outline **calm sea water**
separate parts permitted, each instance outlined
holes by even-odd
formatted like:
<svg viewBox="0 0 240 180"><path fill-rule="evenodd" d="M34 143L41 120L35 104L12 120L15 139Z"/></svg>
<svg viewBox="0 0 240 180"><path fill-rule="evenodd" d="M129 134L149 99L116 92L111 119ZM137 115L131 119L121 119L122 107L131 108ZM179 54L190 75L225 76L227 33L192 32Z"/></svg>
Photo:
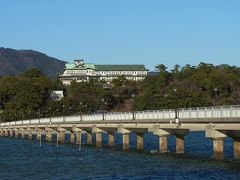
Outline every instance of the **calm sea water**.
<svg viewBox="0 0 240 180"><path fill-rule="evenodd" d="M0 140L0 179L240 179L240 161L232 161L232 143L231 139L226 139L225 144L225 161L217 161L212 158L212 144L211 140L206 139L204 133L190 133L185 140L185 155L177 155L174 153L175 147L173 135L169 139L169 148L172 152L164 154L158 154L158 137L146 133L144 145L146 151L141 153L134 150L136 146L135 138L134 134L130 136L131 146L131 150L128 152L121 151L121 135L117 134L115 140L116 146L114 149L105 147L100 149L90 146L82 145L80 152L77 146L69 144L59 144L58 149L55 143L42 142L42 146L35 140L29 140L1 137ZM107 135L103 135L104 144L107 145ZM86 143L86 136L83 135L82 143ZM69 142L69 136L65 139Z"/></svg>

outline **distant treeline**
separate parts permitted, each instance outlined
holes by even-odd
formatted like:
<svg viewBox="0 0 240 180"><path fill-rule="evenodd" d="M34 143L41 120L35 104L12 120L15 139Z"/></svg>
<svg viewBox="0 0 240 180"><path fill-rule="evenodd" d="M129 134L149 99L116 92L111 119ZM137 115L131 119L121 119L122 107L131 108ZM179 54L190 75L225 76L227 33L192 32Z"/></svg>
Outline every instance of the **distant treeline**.
<svg viewBox="0 0 240 180"><path fill-rule="evenodd" d="M148 76L144 81L140 82L129 81L122 77L115 79L112 83L112 88L105 88L105 82L98 82L94 80L87 82L78 83L73 81L71 85L66 87L58 80L53 80L46 77L38 69L31 69L18 76L6 76L0 78L0 121L10 121L33 118L90 113L100 113L103 111L121 111L144 110L152 110L168 108L179 108L226 105L235 105L240 104L240 67L225 65L215 66L211 64L201 63L197 66L185 65L183 68L176 64L173 69L168 71L166 66L160 64L155 67L158 72L157 76ZM65 97L59 101L54 101L50 99L50 92L54 90L63 90Z"/></svg>

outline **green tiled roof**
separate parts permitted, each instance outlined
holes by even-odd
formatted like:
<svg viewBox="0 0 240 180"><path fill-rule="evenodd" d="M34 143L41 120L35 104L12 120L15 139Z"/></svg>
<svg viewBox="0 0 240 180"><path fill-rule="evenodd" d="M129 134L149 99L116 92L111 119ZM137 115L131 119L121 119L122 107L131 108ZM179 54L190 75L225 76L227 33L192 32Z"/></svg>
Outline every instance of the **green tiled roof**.
<svg viewBox="0 0 240 180"><path fill-rule="evenodd" d="M96 69L95 65L93 64L87 63L83 65L85 67L83 68L92 69Z"/></svg>
<svg viewBox="0 0 240 180"><path fill-rule="evenodd" d="M66 63L65 66L66 69L71 69L75 68L75 64L73 63Z"/></svg>
<svg viewBox="0 0 240 180"><path fill-rule="evenodd" d="M94 66L98 69L96 70L109 71L134 71L147 70L144 65L96 65Z"/></svg>
<svg viewBox="0 0 240 180"><path fill-rule="evenodd" d="M66 69L73 69L77 68L84 69L96 69L94 64L87 63L82 65L83 66L76 66L76 64L74 63L66 63L65 66Z"/></svg>

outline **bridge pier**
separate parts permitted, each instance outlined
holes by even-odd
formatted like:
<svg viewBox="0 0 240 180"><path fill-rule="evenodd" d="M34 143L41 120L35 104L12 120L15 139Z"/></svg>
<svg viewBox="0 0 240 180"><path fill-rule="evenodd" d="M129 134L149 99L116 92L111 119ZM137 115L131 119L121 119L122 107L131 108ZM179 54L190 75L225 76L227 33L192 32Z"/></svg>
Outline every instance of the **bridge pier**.
<svg viewBox="0 0 240 180"><path fill-rule="evenodd" d="M103 130L100 129L95 126L93 126L92 129L92 133L95 133L96 137L96 147L101 148L102 146L102 134Z"/></svg>
<svg viewBox="0 0 240 180"><path fill-rule="evenodd" d="M207 138L211 138L213 141L213 152L215 159L220 160L224 159L224 138L227 137L224 133L218 130L216 130L214 124L210 124L206 126L206 131L205 129L206 136Z"/></svg>
<svg viewBox="0 0 240 180"><path fill-rule="evenodd" d="M179 154L184 154L184 135L176 135L176 153Z"/></svg>
<svg viewBox="0 0 240 180"><path fill-rule="evenodd" d="M70 143L74 144L75 142L75 133L72 131L70 131Z"/></svg>
<svg viewBox="0 0 240 180"><path fill-rule="evenodd" d="M82 134L82 132L81 131L77 131L76 134L76 144L81 144Z"/></svg>
<svg viewBox="0 0 240 180"><path fill-rule="evenodd" d="M110 147L114 147L114 132L108 132L108 146Z"/></svg>
<svg viewBox="0 0 240 180"><path fill-rule="evenodd" d="M4 136L6 136L7 138L8 134L8 130L5 130L4 132Z"/></svg>
<svg viewBox="0 0 240 180"><path fill-rule="evenodd" d="M0 131L0 136L3 136L3 132L1 128Z"/></svg>
<svg viewBox="0 0 240 180"><path fill-rule="evenodd" d="M42 133L42 130L40 129L38 129L36 133L36 140L39 141L40 141Z"/></svg>
<svg viewBox="0 0 240 180"><path fill-rule="evenodd" d="M19 134L19 130L18 129L14 129L14 132L15 138L18 138Z"/></svg>
<svg viewBox="0 0 240 180"><path fill-rule="evenodd" d="M74 144L74 143L79 144L81 144L82 133L82 129L78 128L74 125L70 130L70 142Z"/></svg>
<svg viewBox="0 0 240 180"><path fill-rule="evenodd" d="M235 138L234 140L233 138L233 157L235 160L239 160L240 158L240 139L239 138Z"/></svg>
<svg viewBox="0 0 240 180"><path fill-rule="evenodd" d="M114 135L117 130L117 128L102 127L100 129L98 128L99 131L106 132L108 136L108 146L112 148L113 146L114 148Z"/></svg>
<svg viewBox="0 0 240 180"><path fill-rule="evenodd" d="M10 137L10 130L8 128L7 132L7 136Z"/></svg>
<svg viewBox="0 0 240 180"><path fill-rule="evenodd" d="M63 128L59 126L56 130L57 131L58 141L61 143L65 143L65 135L66 129Z"/></svg>
<svg viewBox="0 0 240 180"><path fill-rule="evenodd" d="M61 143L65 143L65 131L60 131L59 134L59 142Z"/></svg>
<svg viewBox="0 0 240 180"><path fill-rule="evenodd" d="M32 130L28 130L28 139L31 140L32 138Z"/></svg>
<svg viewBox="0 0 240 180"><path fill-rule="evenodd" d="M102 146L102 132L96 132L96 144L97 148L101 148Z"/></svg>
<svg viewBox="0 0 240 180"><path fill-rule="evenodd" d="M21 132L21 138L24 139L25 137L25 129L22 129Z"/></svg>
<svg viewBox="0 0 240 180"><path fill-rule="evenodd" d="M118 130L117 128L117 132L122 134L122 144L123 150L129 150L129 133L132 132L127 129L122 126L124 125L119 125Z"/></svg>
<svg viewBox="0 0 240 180"><path fill-rule="evenodd" d="M2 129L1 134L1 136L5 136L5 132L4 129Z"/></svg>
<svg viewBox="0 0 240 180"><path fill-rule="evenodd" d="M2 132L2 136L5 136L5 130L3 128Z"/></svg>
<svg viewBox="0 0 240 180"><path fill-rule="evenodd" d="M240 160L240 131L238 130L224 130L226 131L222 132L233 139L233 159L236 160Z"/></svg>
<svg viewBox="0 0 240 180"><path fill-rule="evenodd" d="M224 139L213 139L213 150L215 159L219 160L223 160L224 158Z"/></svg>
<svg viewBox="0 0 240 180"><path fill-rule="evenodd" d="M163 129L160 129L159 125L157 124L158 125L154 125L153 128L153 134L159 136L159 149L160 153L164 153L168 152L168 140L167 138L170 133L167 131Z"/></svg>
<svg viewBox="0 0 240 180"><path fill-rule="evenodd" d="M168 143L167 139L168 135L173 134L175 135L176 139L176 153L179 154L184 154L184 136L189 133L189 129L178 129L174 128L174 126L178 127L179 126L174 125L173 127L165 128L167 129L160 128L159 124L157 124L153 126L153 134L158 135L159 137L159 145L160 153L163 153L168 152Z"/></svg>
<svg viewBox="0 0 240 180"><path fill-rule="evenodd" d="M123 150L129 150L129 133L125 133L123 134L122 135L122 140L123 146Z"/></svg>
<svg viewBox="0 0 240 180"><path fill-rule="evenodd" d="M13 130L11 128L9 131L9 136L12 137L13 137Z"/></svg>
<svg viewBox="0 0 240 180"><path fill-rule="evenodd" d="M159 136L159 145L160 153L164 153L168 152L168 141L167 137L169 136L165 135L167 136Z"/></svg>
<svg viewBox="0 0 240 180"><path fill-rule="evenodd" d="M240 133L239 129L234 127L236 125L231 125L229 129L227 130L224 128L220 127L220 128L213 124L210 124L206 126L206 132L205 130L206 136L207 137L213 139L213 153L215 158L219 160L225 159L224 158L224 138L229 137L231 137L233 140L233 159L238 160L240 159Z"/></svg>
<svg viewBox="0 0 240 180"><path fill-rule="evenodd" d="M7 136L10 137L10 129L8 129L7 132Z"/></svg>
<svg viewBox="0 0 240 180"><path fill-rule="evenodd" d="M48 130L47 132L46 130L46 141L51 142L52 140L52 130Z"/></svg>
<svg viewBox="0 0 240 180"><path fill-rule="evenodd" d="M5 136L5 129L3 129L2 134L2 136Z"/></svg>
<svg viewBox="0 0 240 180"><path fill-rule="evenodd" d="M46 141L51 142L52 140L52 134L54 130L54 129L47 127L45 127L45 131L46 135L45 133L46 137Z"/></svg>
<svg viewBox="0 0 240 180"><path fill-rule="evenodd" d="M2 136L5 136L5 132L6 131L2 130Z"/></svg>
<svg viewBox="0 0 240 180"><path fill-rule="evenodd" d="M8 128L7 132L7 136L10 137L10 130Z"/></svg>
<svg viewBox="0 0 240 180"><path fill-rule="evenodd" d="M185 147L185 143L184 139L185 135L189 133L189 129L182 129L176 130L177 129L173 130L173 134L175 135L176 139L176 153L179 154L184 154L184 149L185 151L184 145Z"/></svg>
<svg viewBox="0 0 240 180"><path fill-rule="evenodd" d="M92 145L92 133L88 131L87 132L87 143L88 145Z"/></svg>
<svg viewBox="0 0 240 180"><path fill-rule="evenodd" d="M137 150L142 151L144 148L144 133L136 133L136 138L137 146Z"/></svg>

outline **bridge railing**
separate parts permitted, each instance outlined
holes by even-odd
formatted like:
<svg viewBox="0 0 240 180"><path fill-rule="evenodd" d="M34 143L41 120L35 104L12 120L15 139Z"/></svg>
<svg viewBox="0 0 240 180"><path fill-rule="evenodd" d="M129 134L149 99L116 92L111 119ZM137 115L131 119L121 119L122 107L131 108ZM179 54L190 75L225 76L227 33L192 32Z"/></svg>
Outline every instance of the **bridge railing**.
<svg viewBox="0 0 240 180"><path fill-rule="evenodd" d="M53 123L70 122L93 121L99 121L106 120L111 121L132 120L134 116L135 119L140 121L143 120L159 120L157 121L165 120L169 120L174 119L175 115L175 109L164 109L162 110L143 111L129 112L118 112L101 114L97 114L77 115L72 116L52 117L35 119L15 121L9 122L0 123L0 126L18 125L39 124ZM240 106L220 106L218 107L206 107L190 108L186 108L178 109L179 118L182 119L192 121L198 121L202 119L216 119L222 120L232 118L240 118Z"/></svg>
<svg viewBox="0 0 240 180"><path fill-rule="evenodd" d="M188 110L185 109L179 110L179 116L180 118L189 119L210 118L235 118L240 117L240 106L232 106L228 107L222 107L202 108L198 108L195 110L190 109Z"/></svg>

